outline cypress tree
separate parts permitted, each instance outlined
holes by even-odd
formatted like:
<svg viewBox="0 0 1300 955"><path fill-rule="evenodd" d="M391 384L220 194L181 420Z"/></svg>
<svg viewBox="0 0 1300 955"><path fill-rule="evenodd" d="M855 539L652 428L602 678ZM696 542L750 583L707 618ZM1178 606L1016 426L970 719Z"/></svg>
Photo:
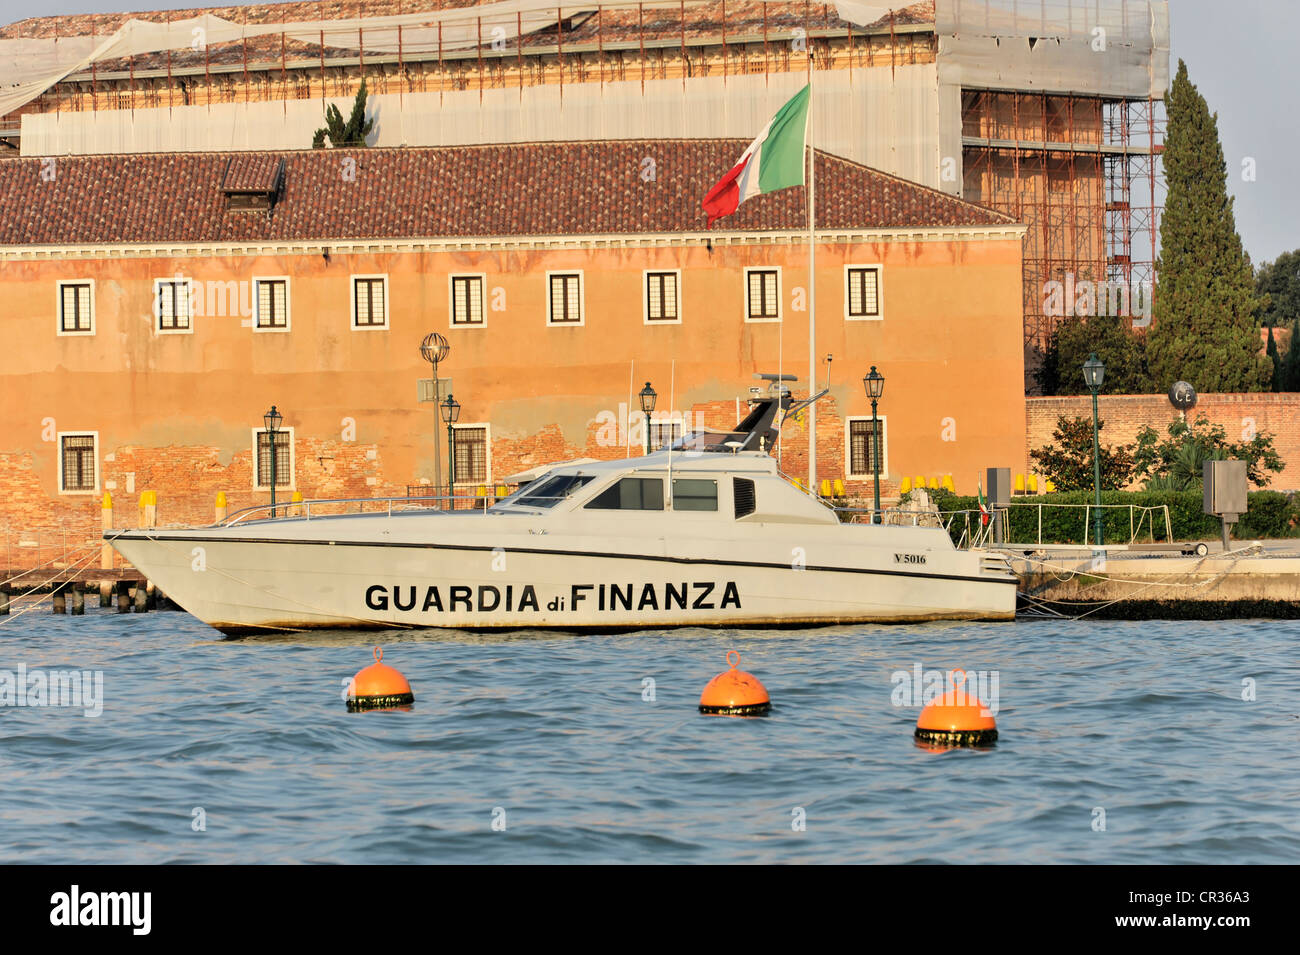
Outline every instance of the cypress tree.
<svg viewBox="0 0 1300 955"><path fill-rule="evenodd" d="M1163 390L1179 379L1188 380L1202 393L1262 391L1269 387L1272 370L1269 358L1260 354L1257 315L1262 304L1256 293L1254 275L1235 227L1232 199L1227 194L1225 161L1217 130L1217 118L1190 79L1182 60L1166 99L1167 129L1163 160L1168 193L1161 223L1153 326L1148 333L1148 360L1155 388Z"/></svg>
<svg viewBox="0 0 1300 955"><path fill-rule="evenodd" d="M1269 325L1268 332L1266 354L1272 366L1272 391L1277 392L1281 390L1283 369L1282 360L1275 342L1273 326Z"/></svg>

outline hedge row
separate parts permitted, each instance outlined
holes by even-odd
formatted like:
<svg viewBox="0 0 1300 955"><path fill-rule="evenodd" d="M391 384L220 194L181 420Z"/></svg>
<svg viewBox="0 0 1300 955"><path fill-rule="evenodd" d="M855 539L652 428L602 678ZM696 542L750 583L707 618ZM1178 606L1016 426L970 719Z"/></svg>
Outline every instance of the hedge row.
<svg viewBox="0 0 1300 955"><path fill-rule="evenodd" d="M1203 513L1202 491L1102 492L1103 505L1133 505L1133 527L1142 527L1135 539L1165 541L1165 520L1162 510L1143 512L1135 509L1168 506L1173 537L1175 541L1216 540L1221 534L1219 518ZM1233 528L1233 538L1246 540L1300 536L1300 497L1267 490L1248 493L1248 511ZM1015 496L1007 518L1007 542L1028 543L1039 539L1039 509L1025 504L1066 505L1092 504L1093 492L1062 492L1041 495ZM1081 507L1042 507L1041 540L1050 543L1084 543L1092 539L1091 527L1084 528L1085 510ZM1105 508L1105 542L1119 544L1130 542L1130 512L1126 509ZM930 491L941 511L978 511L978 498ZM949 533L958 542L969 524L975 526L979 515L946 515L945 521L954 516Z"/></svg>

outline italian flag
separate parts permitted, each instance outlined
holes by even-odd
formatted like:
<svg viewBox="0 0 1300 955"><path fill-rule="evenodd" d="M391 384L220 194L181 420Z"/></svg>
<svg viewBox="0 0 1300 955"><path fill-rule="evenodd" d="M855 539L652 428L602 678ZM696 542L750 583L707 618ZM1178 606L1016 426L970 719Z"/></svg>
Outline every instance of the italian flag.
<svg viewBox="0 0 1300 955"><path fill-rule="evenodd" d="M805 181L804 151L810 90L810 86L806 86L787 102L768 123L758 137L745 151L738 162L705 196L702 206L708 216L709 228L719 218L734 213L741 203L754 196L797 185L803 185Z"/></svg>
<svg viewBox="0 0 1300 955"><path fill-rule="evenodd" d="M991 514L986 501L982 492L982 482L977 482L977 490L978 504L980 512L982 525L987 526L990 522Z"/></svg>

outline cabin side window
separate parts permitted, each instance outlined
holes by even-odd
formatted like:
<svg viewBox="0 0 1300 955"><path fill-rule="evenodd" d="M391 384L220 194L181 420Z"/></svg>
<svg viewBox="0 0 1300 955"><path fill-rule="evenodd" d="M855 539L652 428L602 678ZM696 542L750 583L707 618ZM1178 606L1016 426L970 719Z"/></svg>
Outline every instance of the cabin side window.
<svg viewBox="0 0 1300 955"><path fill-rule="evenodd" d="M673 506L676 511L718 511L718 493L716 480L692 479L674 479L673 484Z"/></svg>
<svg viewBox="0 0 1300 955"><path fill-rule="evenodd" d="M631 510L642 510L663 511L664 505L663 480L658 478L624 478L602 492L585 506L589 509Z"/></svg>
<svg viewBox="0 0 1300 955"><path fill-rule="evenodd" d="M755 483L752 479L733 478L733 492L734 514L735 518L740 519L756 512L756 502Z"/></svg>

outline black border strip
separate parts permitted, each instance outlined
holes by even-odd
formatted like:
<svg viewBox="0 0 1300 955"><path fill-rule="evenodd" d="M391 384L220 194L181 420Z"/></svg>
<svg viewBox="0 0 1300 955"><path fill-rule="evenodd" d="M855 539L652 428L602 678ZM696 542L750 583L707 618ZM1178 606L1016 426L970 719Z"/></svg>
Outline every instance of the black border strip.
<svg viewBox="0 0 1300 955"><path fill-rule="evenodd" d="M110 542L122 539L133 540L214 543L246 543L257 544L400 548L469 551L489 551L495 548L487 545L467 545L377 541L373 542L322 540L289 540L249 537L151 535L129 529L111 536L105 534L104 539ZM527 548L511 548L512 552L552 556L571 556L666 562L670 563L745 567L769 569L786 569L788 564L767 562L678 557L607 552ZM977 577L872 568L849 568L809 565L805 570L822 572L897 576L1018 586L1018 578Z"/></svg>

